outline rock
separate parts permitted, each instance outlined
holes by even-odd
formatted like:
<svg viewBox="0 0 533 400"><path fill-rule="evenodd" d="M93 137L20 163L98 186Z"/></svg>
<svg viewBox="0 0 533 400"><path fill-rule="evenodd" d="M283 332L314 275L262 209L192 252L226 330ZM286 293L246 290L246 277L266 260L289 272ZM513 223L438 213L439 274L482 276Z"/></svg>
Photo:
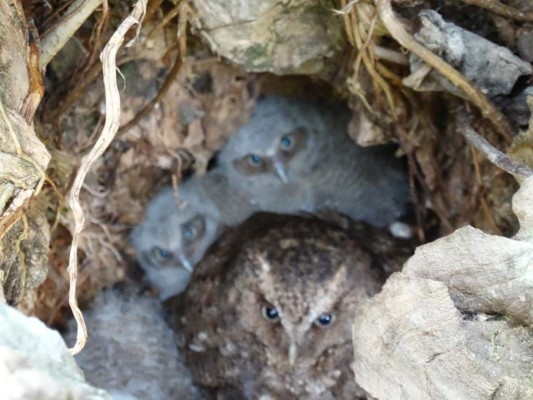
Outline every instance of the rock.
<svg viewBox="0 0 533 400"><path fill-rule="evenodd" d="M520 222L520 229L514 239L525 240L533 243L533 207L532 203L533 189L533 178L529 178L522 181L520 190L514 195L512 204L513 206L513 211L519 220Z"/></svg>
<svg viewBox="0 0 533 400"><path fill-rule="evenodd" d="M278 74L311 74L320 72L323 68L325 59L331 57L343 44L343 27L341 17L334 15L335 2L312 0L295 0L286 2L275 0L194 0L192 3L198 18L197 29L212 51L243 67L250 72L261 72L266 71Z"/></svg>
<svg viewBox="0 0 533 400"><path fill-rule="evenodd" d="M404 266L403 272L392 275L380 293L359 309L353 325L356 382L377 399L502 399L533 399L532 371L533 355L533 308L533 244L531 240L533 225L533 176L525 180L513 199L513 208L520 222L521 228L518 235L511 239L486 234L469 226L460 229L448 236L420 247Z"/></svg>
<svg viewBox="0 0 533 400"><path fill-rule="evenodd" d="M111 400L110 396L104 391L93 387L86 383L82 374L68 350L59 333L48 328L40 321L35 318L29 318L9 306L0 304L0 384L3 400Z"/></svg>
<svg viewBox="0 0 533 400"><path fill-rule="evenodd" d="M509 49L495 44L478 35L465 30L451 23L446 23L436 11L426 10L419 13L422 27L414 36L416 40L434 53L440 56L453 67L457 69L484 93L491 97L499 95L508 95L519 77L533 73L533 69L531 65L513 54ZM404 81L406 85L420 91L433 90L442 90L450 92L458 96L463 96L462 92L453 84L437 72L429 68L425 74L420 74L421 68L425 68L425 63L415 56L411 54L410 59L412 75Z"/></svg>
<svg viewBox="0 0 533 400"><path fill-rule="evenodd" d="M473 399L532 399L531 368L533 357L532 331L504 320L484 319L482 314L471 320L460 313L450 297L446 285L434 280L409 277L397 272L387 282L380 293L361 309L354 321L355 378L357 382L374 397L378 399L418 400L435 399Z"/></svg>
<svg viewBox="0 0 533 400"><path fill-rule="evenodd" d="M533 325L533 243L520 241L486 234L468 225L445 237L420 247L404 266L403 273L409 277L424 278L442 282L447 286L451 297L458 309L486 313L498 313L525 325Z"/></svg>

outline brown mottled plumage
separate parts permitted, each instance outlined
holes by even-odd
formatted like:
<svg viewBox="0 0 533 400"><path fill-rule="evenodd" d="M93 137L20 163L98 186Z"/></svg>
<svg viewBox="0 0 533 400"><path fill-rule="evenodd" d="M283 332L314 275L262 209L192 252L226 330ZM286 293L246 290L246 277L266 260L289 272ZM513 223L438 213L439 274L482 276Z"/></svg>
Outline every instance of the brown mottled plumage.
<svg viewBox="0 0 533 400"><path fill-rule="evenodd" d="M177 331L181 334L180 342L196 383L204 388L213 398L242 399L357 399L365 394L355 383L351 366L352 361L351 324L357 306L379 290L381 281L374 256L345 231L325 222L305 218L276 216L265 228L248 228L260 226L257 219L222 237L195 270L189 288L172 307Z"/></svg>

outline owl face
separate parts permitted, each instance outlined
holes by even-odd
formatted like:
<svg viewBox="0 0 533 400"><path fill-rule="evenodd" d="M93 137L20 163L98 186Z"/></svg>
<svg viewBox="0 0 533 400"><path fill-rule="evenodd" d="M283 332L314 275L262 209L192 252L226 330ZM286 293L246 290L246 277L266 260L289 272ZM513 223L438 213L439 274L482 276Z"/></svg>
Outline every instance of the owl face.
<svg viewBox="0 0 533 400"><path fill-rule="evenodd" d="M353 293L355 271L351 271L353 265L339 259L339 265L322 265L321 271L316 271L317 263L324 262L328 264L330 255L327 250L313 254L288 254L282 261L270 259L267 253L259 256L248 254L247 268L251 269L257 283L255 290L245 290L239 308L246 317L242 320L246 330L255 334L265 347L269 360L275 360L277 367L291 371L297 364L300 369L312 366L316 360L326 355L328 349L348 343L350 339L350 326L353 313L353 304L369 296L371 292ZM367 261L366 257L362 256L359 263ZM286 252L292 253L289 247Z"/></svg>
<svg viewBox="0 0 533 400"><path fill-rule="evenodd" d="M149 281L160 290L160 298L165 299L184 290L189 280L194 267L217 236L219 227L219 217L218 210L207 197L203 196L195 177L179 186L177 197L173 188L166 188L152 200L148 207L146 219L133 230L131 241L136 250L139 263L145 272Z"/></svg>
<svg viewBox="0 0 533 400"><path fill-rule="evenodd" d="M219 155L220 164L225 168L232 171L233 182L241 181L244 186L251 189L286 185L298 180L316 156L315 138L323 123L312 106L303 102L276 97L267 97L259 102L248 123L237 131L230 139Z"/></svg>
<svg viewBox="0 0 533 400"><path fill-rule="evenodd" d="M250 152L234 159L232 163L233 168L239 173L245 176L274 176L278 178L283 185L289 183L289 172L292 180L292 168L293 162L297 162L298 157L305 151L306 143L308 139L308 133L305 127L297 127L287 132L281 132L272 136L271 140L262 147L258 145L250 149Z"/></svg>
<svg viewBox="0 0 533 400"><path fill-rule="evenodd" d="M261 390L281 396L299 398L310 391L327 392L340 378L352 380L353 376L350 366L351 326L356 306L378 291L379 285L369 272L370 257L350 241L342 232L311 223L310 228L296 224L272 233L245 250L237 264L242 264L243 269L238 278L231 274L228 279L234 279L236 291L229 291L229 300L239 318L238 323L247 334L254 337L260 351L256 359L262 359L264 364L258 368L258 375L247 382L246 387L256 394Z"/></svg>

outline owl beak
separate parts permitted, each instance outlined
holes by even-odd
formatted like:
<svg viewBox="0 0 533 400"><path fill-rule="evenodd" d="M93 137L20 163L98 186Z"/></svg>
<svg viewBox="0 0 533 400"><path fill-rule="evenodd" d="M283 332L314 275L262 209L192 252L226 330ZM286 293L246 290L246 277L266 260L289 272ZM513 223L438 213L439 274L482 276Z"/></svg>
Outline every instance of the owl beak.
<svg viewBox="0 0 533 400"><path fill-rule="evenodd" d="M298 354L298 349L296 343L292 342L291 343L289 347L288 356L289 364L292 368L293 367L296 361Z"/></svg>
<svg viewBox="0 0 533 400"><path fill-rule="evenodd" d="M192 273L193 271L193 267L192 263L188 260L188 258L180 254L178 257L179 260L183 267L188 271Z"/></svg>
<svg viewBox="0 0 533 400"><path fill-rule="evenodd" d="M288 178L283 164L281 160L274 158L273 161L273 166L276 174L284 184L288 184Z"/></svg>

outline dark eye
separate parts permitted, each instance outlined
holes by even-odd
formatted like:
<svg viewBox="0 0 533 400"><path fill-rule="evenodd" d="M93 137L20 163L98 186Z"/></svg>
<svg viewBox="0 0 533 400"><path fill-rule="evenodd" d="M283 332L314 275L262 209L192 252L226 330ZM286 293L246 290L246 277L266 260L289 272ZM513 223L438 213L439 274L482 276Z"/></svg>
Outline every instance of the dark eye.
<svg viewBox="0 0 533 400"><path fill-rule="evenodd" d="M166 261L172 258L172 256L171 252L166 250L159 247L154 247L152 251L154 255L155 258L159 261Z"/></svg>
<svg viewBox="0 0 533 400"><path fill-rule="evenodd" d="M276 308L272 306L263 306L261 310L262 317L271 322L277 322L279 319L279 314Z"/></svg>
<svg viewBox="0 0 533 400"><path fill-rule="evenodd" d="M294 140L290 137L286 135L281 138L280 145L281 149L285 150L286 151L291 151L294 146Z"/></svg>
<svg viewBox="0 0 533 400"><path fill-rule="evenodd" d="M187 241L191 241L195 239L197 236L197 231L195 228L191 227L187 227L182 231L182 235Z"/></svg>
<svg viewBox="0 0 533 400"><path fill-rule="evenodd" d="M247 158L249 164L252 166L256 167L261 165L262 163L262 159L259 155L255 154L250 154Z"/></svg>
<svg viewBox="0 0 533 400"><path fill-rule="evenodd" d="M328 313L323 313L325 314L321 314L315 321L315 324L320 327L327 327L331 325L334 320L334 316L333 315Z"/></svg>

